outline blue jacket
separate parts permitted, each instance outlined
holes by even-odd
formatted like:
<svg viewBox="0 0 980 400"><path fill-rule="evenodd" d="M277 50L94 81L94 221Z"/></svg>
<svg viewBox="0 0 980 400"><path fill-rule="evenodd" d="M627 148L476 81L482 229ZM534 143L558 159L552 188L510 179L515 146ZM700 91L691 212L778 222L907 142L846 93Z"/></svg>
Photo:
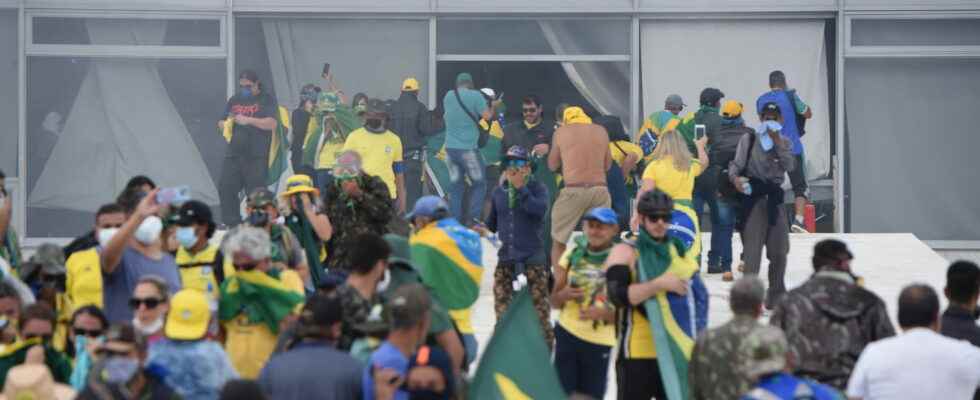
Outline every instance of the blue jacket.
<svg viewBox="0 0 980 400"><path fill-rule="evenodd" d="M502 245L498 252L498 263L503 264L522 263L532 265L544 264L546 260L542 237L543 221L548 209L549 196L546 187L541 183L531 179L525 186L518 190L515 208L508 207L507 181L493 189L491 200L491 209L487 221L487 226L490 231L497 233Z"/></svg>
<svg viewBox="0 0 980 400"><path fill-rule="evenodd" d="M803 151L803 145L799 133L799 129L796 122L796 93L792 90L775 90L762 94L757 100L757 113L761 110L762 106L769 102L774 102L779 106L781 114L783 118L781 134L790 139L793 144L793 155L800 155Z"/></svg>
<svg viewBox="0 0 980 400"><path fill-rule="evenodd" d="M797 399L830 400L844 400L845 398L841 393L830 387L816 382L796 377L786 373L780 373L762 379L757 386L742 397L741 400L755 400L778 399L792 400Z"/></svg>

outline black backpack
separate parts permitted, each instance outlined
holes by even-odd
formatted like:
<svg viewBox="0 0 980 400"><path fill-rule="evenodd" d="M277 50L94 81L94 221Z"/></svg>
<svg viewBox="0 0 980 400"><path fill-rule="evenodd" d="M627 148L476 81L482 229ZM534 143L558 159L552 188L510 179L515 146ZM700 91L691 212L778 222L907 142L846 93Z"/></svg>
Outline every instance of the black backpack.
<svg viewBox="0 0 980 400"><path fill-rule="evenodd" d="M718 191L723 197L730 198L734 197L739 193L728 178L729 174L729 165L735 158L739 142L744 135L749 134L752 139L749 143L749 154L751 154L751 147L754 146L754 132L751 128L743 126L724 128L717 134L715 143L713 143L709 156L710 165L704 174L709 179L713 179L717 184Z"/></svg>

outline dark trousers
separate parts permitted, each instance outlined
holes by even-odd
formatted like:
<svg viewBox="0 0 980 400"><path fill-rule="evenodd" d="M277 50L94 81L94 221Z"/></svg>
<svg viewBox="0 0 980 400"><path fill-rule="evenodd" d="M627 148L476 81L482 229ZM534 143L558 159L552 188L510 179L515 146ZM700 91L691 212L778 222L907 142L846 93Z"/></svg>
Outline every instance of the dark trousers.
<svg viewBox="0 0 980 400"><path fill-rule="evenodd" d="M652 398L661 399L667 399L660 373L657 359L628 359L618 358L616 364L618 393L617 400L648 400Z"/></svg>
<svg viewBox="0 0 980 400"><path fill-rule="evenodd" d="M564 390L567 394L578 393L587 395L595 399L603 399L605 394L611 347L587 342L573 335L557 324L554 329L556 341L554 363Z"/></svg>
<svg viewBox="0 0 980 400"><path fill-rule="evenodd" d="M268 170L268 163L267 156L251 156L228 153L223 160L221 177L219 184L219 195L221 206L221 212L222 222L229 226L234 226L241 222L239 193L244 191L246 196L257 188L264 187Z"/></svg>
<svg viewBox="0 0 980 400"><path fill-rule="evenodd" d="M411 209L419 198L423 196L423 184L422 179L424 172L422 160L407 159L403 162L404 172L404 178L406 194L406 200L407 208Z"/></svg>

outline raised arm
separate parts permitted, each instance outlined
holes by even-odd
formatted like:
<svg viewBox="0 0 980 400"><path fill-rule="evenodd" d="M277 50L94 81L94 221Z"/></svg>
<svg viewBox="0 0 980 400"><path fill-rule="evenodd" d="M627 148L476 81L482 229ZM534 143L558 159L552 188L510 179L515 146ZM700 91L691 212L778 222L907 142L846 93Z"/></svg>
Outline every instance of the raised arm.
<svg viewBox="0 0 980 400"><path fill-rule="evenodd" d="M111 239L101 252L100 259L103 272L107 274L111 274L116 270L120 263L124 249L127 245L129 240L138 228L146 218L156 214L159 210L160 206L156 203L156 195L160 189L154 189L143 198L120 229Z"/></svg>

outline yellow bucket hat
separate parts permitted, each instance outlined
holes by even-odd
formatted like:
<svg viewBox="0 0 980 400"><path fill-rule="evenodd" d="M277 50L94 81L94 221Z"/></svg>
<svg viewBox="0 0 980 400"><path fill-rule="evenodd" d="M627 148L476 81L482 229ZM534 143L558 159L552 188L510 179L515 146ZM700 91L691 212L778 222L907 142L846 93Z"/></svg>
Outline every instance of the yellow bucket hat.
<svg viewBox="0 0 980 400"><path fill-rule="evenodd" d="M313 193L318 197L320 194L319 190L313 186L312 180L308 175L298 174L288 178L286 182L286 191L279 195L284 197L300 193Z"/></svg>

